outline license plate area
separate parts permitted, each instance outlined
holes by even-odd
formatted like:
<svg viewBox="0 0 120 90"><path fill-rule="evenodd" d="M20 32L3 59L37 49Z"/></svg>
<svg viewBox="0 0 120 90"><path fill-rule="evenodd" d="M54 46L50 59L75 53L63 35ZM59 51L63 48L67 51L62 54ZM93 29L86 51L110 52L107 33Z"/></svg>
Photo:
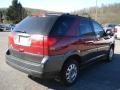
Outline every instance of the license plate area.
<svg viewBox="0 0 120 90"><path fill-rule="evenodd" d="M19 45L26 46L30 46L31 45L31 41L30 36L26 35L27 36L20 35L16 35L14 38L14 43Z"/></svg>

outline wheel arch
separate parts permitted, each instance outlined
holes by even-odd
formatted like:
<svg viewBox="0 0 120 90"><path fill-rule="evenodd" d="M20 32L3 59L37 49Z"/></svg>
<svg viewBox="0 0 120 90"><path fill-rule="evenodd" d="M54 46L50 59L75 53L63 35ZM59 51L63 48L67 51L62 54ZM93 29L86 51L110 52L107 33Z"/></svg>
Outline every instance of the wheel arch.
<svg viewBox="0 0 120 90"><path fill-rule="evenodd" d="M62 66L61 71L62 69L65 64L66 63L70 61L68 60L76 60L74 61L78 62L79 66L80 64L82 61L81 62L81 57L79 55L75 54L72 55L68 57L67 57Z"/></svg>

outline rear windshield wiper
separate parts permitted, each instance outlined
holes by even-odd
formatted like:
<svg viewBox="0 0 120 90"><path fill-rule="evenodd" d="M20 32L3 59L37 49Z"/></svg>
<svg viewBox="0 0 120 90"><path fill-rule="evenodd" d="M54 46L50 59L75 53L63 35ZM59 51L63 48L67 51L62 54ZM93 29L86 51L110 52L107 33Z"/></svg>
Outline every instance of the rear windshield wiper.
<svg viewBox="0 0 120 90"><path fill-rule="evenodd" d="M26 31L16 31L14 32L26 33Z"/></svg>

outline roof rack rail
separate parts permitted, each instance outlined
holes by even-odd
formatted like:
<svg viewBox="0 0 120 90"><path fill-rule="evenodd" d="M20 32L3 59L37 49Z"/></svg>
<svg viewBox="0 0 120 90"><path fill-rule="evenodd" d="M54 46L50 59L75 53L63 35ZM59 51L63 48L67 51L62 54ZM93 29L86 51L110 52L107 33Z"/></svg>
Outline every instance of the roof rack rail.
<svg viewBox="0 0 120 90"><path fill-rule="evenodd" d="M75 16L80 16L78 14L66 13L62 14L64 15L68 15Z"/></svg>
<svg viewBox="0 0 120 90"><path fill-rule="evenodd" d="M47 12L46 15L60 15L64 13L54 12L56 13L52 12Z"/></svg>
<svg viewBox="0 0 120 90"><path fill-rule="evenodd" d="M70 15L70 13L66 13L66 15Z"/></svg>
<svg viewBox="0 0 120 90"><path fill-rule="evenodd" d="M90 15L87 13L83 13L79 16L81 16L92 19Z"/></svg>

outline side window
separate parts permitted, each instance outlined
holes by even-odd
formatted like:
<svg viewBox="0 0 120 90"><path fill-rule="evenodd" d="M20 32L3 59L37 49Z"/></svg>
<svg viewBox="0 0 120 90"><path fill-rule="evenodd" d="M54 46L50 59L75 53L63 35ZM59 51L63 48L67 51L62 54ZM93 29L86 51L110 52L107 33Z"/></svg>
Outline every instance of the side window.
<svg viewBox="0 0 120 90"><path fill-rule="evenodd" d="M93 21L93 25L95 32L97 36L102 37L104 36L104 31L100 24L96 23L98 22Z"/></svg>
<svg viewBox="0 0 120 90"><path fill-rule="evenodd" d="M50 35L54 35L61 36L65 35L69 29L71 25L74 20L75 19L71 17L67 17L63 16L64 17L61 17L57 20L50 33Z"/></svg>
<svg viewBox="0 0 120 90"><path fill-rule="evenodd" d="M79 30L79 34L80 36L85 35L94 35L94 31L93 31L91 26L90 21L84 18L82 18L80 19Z"/></svg>

